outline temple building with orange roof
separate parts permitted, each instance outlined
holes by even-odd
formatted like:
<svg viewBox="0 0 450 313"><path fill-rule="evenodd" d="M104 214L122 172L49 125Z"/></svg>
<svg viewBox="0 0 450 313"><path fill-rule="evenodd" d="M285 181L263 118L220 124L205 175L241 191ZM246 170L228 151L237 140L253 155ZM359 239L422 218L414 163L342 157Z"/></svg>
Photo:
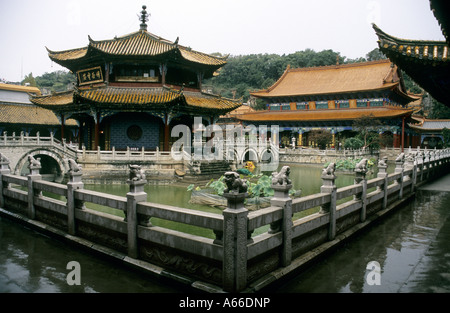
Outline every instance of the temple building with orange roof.
<svg viewBox="0 0 450 313"><path fill-rule="evenodd" d="M60 122L55 114L51 111L37 106L30 102L30 96L40 96L41 92L37 87L16 85L14 84L0 83L0 135L6 134L10 136L14 133L18 136L22 131L24 135L35 136L39 133L42 136L47 137L51 135L60 136ZM70 119L66 121L68 130L66 138L70 141L77 138L77 131L78 127L75 120Z"/></svg>
<svg viewBox="0 0 450 313"><path fill-rule="evenodd" d="M202 117L204 125L214 123L221 116L241 106L240 100L228 99L202 91L202 81L217 74L218 70L226 64L226 58L219 57L196 51L180 44L178 38L172 42L147 31L148 14L144 5L140 17L140 30L127 35L107 40L93 40L90 36L87 47L61 51L53 51L47 48L50 59L76 74L77 80L74 90L45 96L34 96L30 100L38 106L52 111L60 118L62 130L68 117L74 119L79 123L79 143L89 149L95 149L99 147L104 150L134 148L157 149L169 151L171 143L178 138L171 138L171 129L179 123L192 127L195 116Z"/></svg>
<svg viewBox="0 0 450 313"><path fill-rule="evenodd" d="M376 129L381 136L392 136L394 148L402 146L401 140L404 136L406 123L414 111L406 105L418 100L418 96L407 93L401 73L396 65L387 60L376 61L307 68L292 68L288 66L277 82L267 89L251 92L251 96L266 100L268 110L245 113L238 117L243 123L258 125L278 125L280 129L280 138L285 137L298 139L297 146L309 146L313 144L308 138L308 133L313 130L320 129L325 129L331 132L333 136L331 147L336 146L346 138L352 136L353 124L355 120L365 116L379 120L384 124Z"/></svg>

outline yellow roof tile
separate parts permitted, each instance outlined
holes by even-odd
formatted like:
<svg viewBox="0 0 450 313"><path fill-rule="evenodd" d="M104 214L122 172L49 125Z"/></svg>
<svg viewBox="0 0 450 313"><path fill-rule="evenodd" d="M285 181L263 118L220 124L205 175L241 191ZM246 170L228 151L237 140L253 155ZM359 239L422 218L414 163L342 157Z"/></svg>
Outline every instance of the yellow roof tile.
<svg viewBox="0 0 450 313"><path fill-rule="evenodd" d="M114 87L107 87L105 88L94 88L83 90L81 89L77 91L77 96L90 101L107 104L139 104L137 105L167 103L173 101L180 97L179 93L170 89L162 87L158 88L136 88Z"/></svg>
<svg viewBox="0 0 450 313"><path fill-rule="evenodd" d="M56 106L58 106L70 104L73 102L73 91L71 90L72 91L61 92L43 96L30 97L30 101L33 103L37 105Z"/></svg>
<svg viewBox="0 0 450 313"><path fill-rule="evenodd" d="M41 90L40 92L39 88L30 86L25 86L10 84L0 83L0 89L5 90L16 91L20 91L29 93L37 95L41 95Z"/></svg>
<svg viewBox="0 0 450 313"><path fill-rule="evenodd" d="M399 78L394 74L397 70L397 66L391 66L390 60L381 60L379 61L367 62L338 65L306 68L300 68L292 69L288 67L276 83L267 89L250 93L254 96L259 97L308 96L313 95L336 94L363 91L379 90L393 87L399 84Z"/></svg>
<svg viewBox="0 0 450 313"><path fill-rule="evenodd" d="M257 111L253 113L245 113L236 117L241 120L246 121L294 121L298 122L305 121L320 121L343 120L350 120L373 114L374 118L393 118L411 114L414 111L407 109L392 107L378 107L376 108L339 109L310 110L288 111L270 111L266 110L262 111Z"/></svg>
<svg viewBox="0 0 450 313"><path fill-rule="evenodd" d="M85 105L90 102L106 105L120 109L125 109L124 105L136 106L149 109L156 105L163 105L171 103L184 104L193 108L197 109L216 110L222 113L230 111L238 107L243 103L239 100L233 100L210 94L200 92L186 91L178 90L166 87L143 87L137 88L108 86L108 87L85 88L63 93L58 93L51 95L31 98L31 101L37 105L47 108L57 110L61 110L72 108L78 103L82 103Z"/></svg>
<svg viewBox="0 0 450 313"><path fill-rule="evenodd" d="M109 40L104 40L98 41L92 40L89 36L89 44L87 47L62 51L52 51L47 48L51 59L60 64L66 61L74 61L89 56L90 53L96 51L111 55L142 56L157 56L172 51L177 51L185 60L205 65L222 66L226 64L225 58L217 57L207 54L199 52L172 42L152 34L146 31L141 30L136 32Z"/></svg>
<svg viewBox="0 0 450 313"><path fill-rule="evenodd" d="M29 105L0 105L0 123L28 124L37 125L60 125L59 121L55 114L50 110L45 109L40 107ZM64 123L69 126L77 126L76 122L72 119L69 119Z"/></svg>

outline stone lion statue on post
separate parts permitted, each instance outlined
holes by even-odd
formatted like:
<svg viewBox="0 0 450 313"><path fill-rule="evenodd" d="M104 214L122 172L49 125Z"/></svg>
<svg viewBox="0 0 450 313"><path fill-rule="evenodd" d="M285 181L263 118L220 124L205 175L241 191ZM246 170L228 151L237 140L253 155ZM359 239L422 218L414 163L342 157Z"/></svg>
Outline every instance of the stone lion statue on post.
<svg viewBox="0 0 450 313"><path fill-rule="evenodd" d="M327 167L323 169L322 174L322 175L329 176L334 176L335 171L336 167L336 164L333 162L331 162Z"/></svg>
<svg viewBox="0 0 450 313"><path fill-rule="evenodd" d="M40 158L35 159L32 155L28 155L28 159L29 163L28 168L31 169L40 169L41 167L41 165Z"/></svg>
<svg viewBox="0 0 450 313"><path fill-rule="evenodd" d="M246 181L246 180L240 178L239 174L237 172L233 172L229 171L231 172L225 172L224 177L224 181L227 187L224 191L224 193L228 193L232 192L243 193L247 192L248 187Z"/></svg>
<svg viewBox="0 0 450 313"><path fill-rule="evenodd" d="M289 179L290 171L290 167L288 166L283 166L279 173L275 172L272 173L272 184L275 185L289 185L293 182Z"/></svg>
<svg viewBox="0 0 450 313"><path fill-rule="evenodd" d="M364 158L356 164L355 168L355 172L364 173L366 173L368 169L367 167L368 161L368 160Z"/></svg>
<svg viewBox="0 0 450 313"><path fill-rule="evenodd" d="M129 171L130 169L129 176L129 180L132 181L136 181L145 180L146 178L146 177L143 171L139 165L129 165Z"/></svg>

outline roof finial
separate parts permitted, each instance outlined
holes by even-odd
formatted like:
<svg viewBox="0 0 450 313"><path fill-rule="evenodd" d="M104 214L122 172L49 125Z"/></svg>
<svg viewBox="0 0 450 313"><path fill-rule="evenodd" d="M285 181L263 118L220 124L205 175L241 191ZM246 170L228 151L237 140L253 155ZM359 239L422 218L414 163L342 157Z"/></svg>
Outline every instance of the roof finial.
<svg viewBox="0 0 450 313"><path fill-rule="evenodd" d="M141 17L140 15L139 19L141 22L140 26L140 30L147 30L147 26L146 22L150 19L148 17L149 15L146 10L146 5L144 5L142 6Z"/></svg>

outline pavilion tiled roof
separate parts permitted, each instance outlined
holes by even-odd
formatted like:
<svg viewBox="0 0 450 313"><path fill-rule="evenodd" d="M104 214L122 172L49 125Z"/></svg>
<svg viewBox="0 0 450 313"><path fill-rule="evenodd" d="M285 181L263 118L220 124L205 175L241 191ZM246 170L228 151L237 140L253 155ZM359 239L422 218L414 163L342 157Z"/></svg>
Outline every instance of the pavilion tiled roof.
<svg viewBox="0 0 450 313"><path fill-rule="evenodd" d="M390 50L395 53L400 54L413 59L417 59L423 62L429 61L438 62L448 62L449 47L445 41L434 41L402 39L389 35L381 30L378 26L374 24L373 27L379 39L378 43L381 49L385 51Z"/></svg>
<svg viewBox="0 0 450 313"><path fill-rule="evenodd" d="M403 39L392 36L383 32L378 26L372 25L378 37L378 44L381 51L401 69L407 74L419 85L438 101L450 107L450 101L448 95L448 91L450 87L450 81L448 73L450 72L449 49L449 44L445 41L432 41Z"/></svg>
<svg viewBox="0 0 450 313"><path fill-rule="evenodd" d="M119 87L106 87L104 88L98 88L80 89L76 91L76 96L84 100L87 100L93 102L105 104L113 104L128 105L132 104L141 105L147 105L165 103L169 103L179 98L179 92L171 89L162 87L154 88L141 88Z"/></svg>
<svg viewBox="0 0 450 313"><path fill-rule="evenodd" d="M206 93L191 92L185 91L187 92L183 92L183 95L187 104L190 106L200 109L216 109L220 110L225 113L233 110L241 106L242 102L239 100L234 100L215 95L210 94Z"/></svg>
<svg viewBox="0 0 450 313"><path fill-rule="evenodd" d="M73 90L69 90L71 91L59 92L47 95L31 97L30 100L33 103L39 106L47 106L50 108L53 106L57 106L68 105L72 103L73 101Z"/></svg>
<svg viewBox="0 0 450 313"><path fill-rule="evenodd" d="M0 106L0 123L11 123L21 125L60 125L59 121L55 114L50 110L39 107L32 105L21 105L5 104ZM72 119L69 119L64 123L69 126L77 126L76 122Z"/></svg>
<svg viewBox="0 0 450 313"><path fill-rule="evenodd" d="M347 120L351 120L363 117L364 116L371 116L374 118L395 118L410 115L413 111L410 109L406 109L399 107L377 107L375 108L333 109L314 110L272 111L266 110L243 114L235 117L243 121L255 122L284 121L300 122L307 121L324 121Z"/></svg>
<svg viewBox="0 0 450 313"><path fill-rule="evenodd" d="M450 5L448 1L449 0L430 0L430 7L440 26L443 34L446 39L448 45L449 44L450 46L450 21L448 12L450 12Z"/></svg>
<svg viewBox="0 0 450 313"><path fill-rule="evenodd" d="M191 48L180 45L176 42L171 42L165 39L152 34L144 29L121 37L119 37L109 40L94 41L90 36L88 46L83 48L60 51L52 51L47 48L50 58L55 62L61 65L66 66L69 62L87 60L92 54L100 53L108 55L123 56L133 56L140 57L159 56L168 53L173 53L179 55L183 59L187 61L209 66L221 67L226 64L226 58L214 56L193 50Z"/></svg>
<svg viewBox="0 0 450 313"><path fill-rule="evenodd" d="M417 121L420 123L412 123L408 124L411 128L417 131L422 132L440 132L445 128L446 128L450 129L450 119L429 119L416 117L413 119Z"/></svg>
<svg viewBox="0 0 450 313"><path fill-rule="evenodd" d="M265 90L258 91L250 93L254 96L265 98L315 96L334 94L335 95L339 94L354 93L368 91L374 91L388 89L401 88L397 67L388 60L378 60L380 61L365 62L328 66L305 68L298 68L292 69L288 66L284 73L275 84Z"/></svg>
<svg viewBox="0 0 450 313"><path fill-rule="evenodd" d="M103 87L83 88L76 89L72 91L45 96L33 97L30 100L37 105L49 109L57 111L65 111L83 107L85 109L86 103L93 103L97 106L118 110L168 108L167 105L175 105L189 107L193 110L210 110L225 113L233 110L243 104L238 100L233 100L201 92L197 92L178 90L167 87L127 87L101 86Z"/></svg>

